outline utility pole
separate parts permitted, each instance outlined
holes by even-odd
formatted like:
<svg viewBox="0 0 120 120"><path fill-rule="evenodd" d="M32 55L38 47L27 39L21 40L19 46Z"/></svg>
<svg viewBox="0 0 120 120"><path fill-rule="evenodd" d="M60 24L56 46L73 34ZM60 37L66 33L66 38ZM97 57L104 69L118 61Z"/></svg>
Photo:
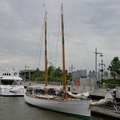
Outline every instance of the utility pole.
<svg viewBox="0 0 120 120"><path fill-rule="evenodd" d="M100 72L101 74L101 80L103 80L103 70L104 72L103 67L105 67L105 64L103 64L103 60L100 61L102 62L98 65L101 66Z"/></svg>
<svg viewBox="0 0 120 120"><path fill-rule="evenodd" d="M99 53L101 58L103 55L103 53L97 52L97 48L95 48L95 53L94 51L95 55L95 89L97 89L97 82L98 78L97 65L97 56Z"/></svg>
<svg viewBox="0 0 120 120"><path fill-rule="evenodd" d="M72 66L74 65L71 65L71 67L69 69L71 73L72 81L73 79L73 70L76 68Z"/></svg>

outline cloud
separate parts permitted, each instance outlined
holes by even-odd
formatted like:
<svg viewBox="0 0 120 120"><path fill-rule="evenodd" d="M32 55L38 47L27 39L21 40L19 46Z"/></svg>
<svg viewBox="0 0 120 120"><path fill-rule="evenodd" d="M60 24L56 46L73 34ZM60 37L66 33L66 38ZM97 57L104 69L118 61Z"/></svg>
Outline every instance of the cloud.
<svg viewBox="0 0 120 120"><path fill-rule="evenodd" d="M22 0L18 1L14 0L0 0L1 4L0 5L0 38L1 42L0 47L0 52L1 60L0 62L2 67L7 65L11 67L14 66L18 68L19 70L24 69L25 64L31 69L35 69L40 62L43 63L38 66L44 70L44 36L43 25L45 9L47 10L48 26L48 61L52 62L56 66L61 66L62 62L61 61L61 36L60 13L60 6L62 2L64 5L64 9L65 31L65 37L66 65L67 70L73 64L76 69L83 69L94 70L94 51L97 46L98 50L104 54L104 58L98 58L98 63L102 59L104 59L106 66L109 65L111 60L116 56L120 57L119 53L120 49L119 47L120 45L119 41L120 35L119 36L120 30L120 24L119 26L120 16L119 12L120 10L120 0L98 0L100 1L92 0L59 0ZM44 10L43 3L46 5ZM43 52L38 52L39 49Z"/></svg>

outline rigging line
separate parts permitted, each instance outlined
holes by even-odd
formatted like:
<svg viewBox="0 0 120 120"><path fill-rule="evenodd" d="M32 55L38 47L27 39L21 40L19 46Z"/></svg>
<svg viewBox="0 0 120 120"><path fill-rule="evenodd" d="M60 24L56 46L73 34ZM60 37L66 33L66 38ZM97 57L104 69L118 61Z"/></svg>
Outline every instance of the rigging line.
<svg viewBox="0 0 120 120"><path fill-rule="evenodd" d="M76 48L75 46L75 50L78 51L79 51L79 50L77 50L78 47L80 50L81 51L80 52L84 60L86 66L89 70L89 67L86 61L85 56L84 56L82 51L81 48L81 46L80 48L78 44L74 44L78 46ZM78 56L79 56L79 54L77 51ZM81 57L79 57L79 58L80 58Z"/></svg>
<svg viewBox="0 0 120 120"><path fill-rule="evenodd" d="M39 68L40 68L42 57L40 56L43 56L42 47L43 49L42 45L43 47L43 41L44 41L43 37L41 37L41 43L39 49L40 50L39 54L38 67ZM44 33L42 29L42 36L43 36ZM44 29L44 28L43 27L43 29Z"/></svg>
<svg viewBox="0 0 120 120"><path fill-rule="evenodd" d="M44 34L44 30L45 28L44 24L47 19L46 13L47 15L45 4L43 4L43 5L45 12L43 24L43 30L42 28L43 33L41 39L42 39L41 45L40 48L40 54L38 66L40 67L41 63L42 56L41 58L42 54L43 56L42 52L43 54L42 50L43 48L44 49L43 45L44 47L43 43L44 39L44 35L43 34ZM43 51L44 51L45 50L43 50Z"/></svg>
<svg viewBox="0 0 120 120"><path fill-rule="evenodd" d="M52 50L50 57L51 62L52 61L54 61L54 65L56 66L58 57L58 52L59 46L58 48L59 38L59 33L60 29L59 31L60 25L60 24L58 26L59 27L55 27L59 29L55 31L58 31L55 33L56 35L55 34L54 39L53 43L54 43L52 49ZM55 72L56 71L52 71L52 78L55 76L53 76ZM58 23L60 23L60 22L60 19L58 19L59 21ZM57 36L57 37L56 38L56 36ZM54 42L54 41L55 41L56 42ZM54 52L53 53L53 51L54 51ZM55 54L54 55L54 53L55 53ZM53 60L52 59L53 57Z"/></svg>
<svg viewBox="0 0 120 120"><path fill-rule="evenodd" d="M93 56L92 58L91 55L89 51L84 42L83 43L87 51L92 59L90 60L93 60ZM78 31L75 26L74 28L77 34L78 33L80 35L78 32ZM73 24L72 22L73 26L75 25ZM79 37L79 36L78 35L78 37Z"/></svg>
<svg viewBox="0 0 120 120"><path fill-rule="evenodd" d="M57 59L57 53L55 52L56 53L56 55L55 54L53 54L53 51L55 49L55 51L58 51L58 49L59 47L58 47L58 40L57 40L57 45L55 46L55 44L52 44L53 45L53 47L51 47L51 51L49 55L50 56L48 62L51 62L53 57L54 58L53 56L55 56L55 59ZM55 37L56 37L56 35L54 35L54 39L53 40L54 40L53 43L54 43L55 40L56 38ZM50 39L49 30L48 30L48 37ZM49 41L50 44L52 43L52 41ZM56 28L59 28L59 27L56 27ZM53 71L53 74L54 74L54 71ZM57 34L59 34L59 32ZM60 19L59 19L60 22ZM55 47L57 47L55 48ZM58 48L56 49L56 48ZM59 26L60 26L60 25ZM59 30L58 30L59 31ZM57 35L58 36L58 35ZM56 60L55 61L56 61Z"/></svg>
<svg viewBox="0 0 120 120"><path fill-rule="evenodd" d="M73 48L74 42L72 42L72 46L70 43L72 49L71 53L72 53L73 58L75 58L75 54L73 54L73 50L77 51L76 50L74 46ZM72 34L74 39L75 37L76 36L72 33L75 33L71 30L73 29L69 29L69 33L71 33L69 37L70 37ZM69 22L70 21L67 22L69 27L72 28L69 26L71 26ZM77 53L76 51L75 53ZM76 59L74 60L76 61ZM74 62L76 63L78 62ZM72 38L72 37L71 36L71 38Z"/></svg>
<svg viewBox="0 0 120 120"><path fill-rule="evenodd" d="M76 57L75 56L76 56L73 51L74 51L74 47L73 46L74 43L73 44L70 44L70 46L68 47L68 49L66 49L66 52L69 52L70 51L70 58L72 56L72 59L74 59L72 62L71 59L69 59L70 62L69 62L69 65L68 66L70 66L71 64L74 64L74 66L77 66L77 61L76 61ZM68 38L66 37L66 40L69 39L69 37ZM66 59L68 61L69 56ZM71 31L69 31L72 34L72 32ZM65 45L68 46L69 44ZM70 63L72 63L70 64ZM74 62L74 63L73 62Z"/></svg>
<svg viewBox="0 0 120 120"><path fill-rule="evenodd" d="M57 56L57 52L59 47L58 47L58 38L59 36L58 35L59 35L59 28L60 28L60 25L58 25L59 27L55 27L55 28L58 28L58 30L54 30L58 32L55 32L55 34L54 34L54 39L53 39L54 41L50 42L53 43L52 45L54 46L51 49L52 49L52 51L50 55L50 60L52 60L52 58L55 58L54 60L57 61L55 60ZM53 54L55 52L56 54ZM60 21L60 20L59 20ZM56 37L57 36L57 37ZM56 39L57 39L57 40ZM57 42L56 41L57 41ZM56 43L57 43L57 44Z"/></svg>
<svg viewBox="0 0 120 120"><path fill-rule="evenodd" d="M68 70L69 70L69 67L71 64L74 64L74 66L77 66L77 60L76 57L75 57L76 55L74 54L74 52L73 52L75 48L73 47L74 41L73 44L68 44L71 43L68 40L70 40L70 37L73 33L71 29L70 30L68 30L68 27L66 25L67 25L66 22L65 25L66 27L65 28L66 28L65 33L66 35L65 36L66 37L66 42L67 44L66 44L66 47L67 49L66 49L66 53L67 53L66 55L67 55L68 57L66 57L66 61L69 61L65 63L69 63L69 64L67 64ZM70 34L70 36L67 37L67 34ZM71 60L71 59L74 59L74 60ZM69 22L67 22L69 24ZM69 31L69 33L68 32ZM67 42L68 42L68 43ZM74 62L74 63L73 62Z"/></svg>
<svg viewBox="0 0 120 120"><path fill-rule="evenodd" d="M77 50L78 52L77 48L79 48L78 43L76 48L75 46L73 50L75 50L75 52L77 55L78 56L80 55L78 54ZM86 63L86 67L89 68L83 54L82 53L80 48L80 51L85 63ZM75 39L75 33L74 35L73 29L70 29L72 34L73 34L73 35ZM72 45L75 45L77 44L74 44L74 41ZM68 22L70 25L68 26L71 26L72 25ZM70 27L70 28L71 28L72 27ZM73 28L74 28L74 27L73 26Z"/></svg>
<svg viewBox="0 0 120 120"><path fill-rule="evenodd" d="M74 47L74 45L75 43L72 41L72 44L70 44L72 49L72 53L73 55L72 56L73 56L75 63L75 65L74 66L77 66L77 60L75 56L80 56L77 53L76 47ZM71 35L73 35L74 40L75 38L74 32L72 31L72 29L70 29ZM75 54L74 54L74 51L75 51ZM70 23L68 22L70 24ZM75 55L76 54L76 55Z"/></svg>
<svg viewBox="0 0 120 120"><path fill-rule="evenodd" d="M86 60L81 50L81 47L79 47L78 44L74 44L78 46L77 47L75 47L76 54L78 54L77 56L79 56L78 50L79 51L80 49L80 54L81 54L84 60L86 67L89 68L87 64ZM79 50L76 49L79 48ZM75 29L75 28L74 27L74 29ZM73 33L74 33L74 32L73 31ZM75 37L75 34L74 35Z"/></svg>
<svg viewBox="0 0 120 120"><path fill-rule="evenodd" d="M58 24L59 22L58 26L57 35L56 41L57 41L56 49L55 47L56 54L55 57L56 55L55 60L55 65L57 63L58 55L58 51L60 47L58 47L59 43L59 39L60 31L60 15L58 20L59 20Z"/></svg>
<svg viewBox="0 0 120 120"><path fill-rule="evenodd" d="M50 38L52 36L50 35L51 33L50 34L48 29L48 38L49 40L48 41L49 50L48 50L48 57L49 57L49 59L48 62L51 62L52 60L51 61L52 53L53 53L54 43L53 43L53 47L51 47L51 44L53 42L52 39ZM49 29L49 28L48 28Z"/></svg>
<svg viewBox="0 0 120 120"><path fill-rule="evenodd" d="M34 61L34 66L36 66L37 62L37 56L38 56L38 69L40 66L40 61L42 60L40 60L42 53L41 55L42 51L41 49L42 49L41 45L42 47L43 41L43 37L42 38L41 36L43 36L43 31L44 27L45 16L44 15L44 20L42 25L44 25L42 27L40 38L38 45L38 49L36 54L35 63ZM43 3L43 6L46 14L46 12L45 3L44 5ZM40 54L40 56L39 58L38 54ZM40 42L41 40L42 42ZM40 45L40 43L41 43L41 44ZM39 52L40 50L40 53Z"/></svg>
<svg viewBox="0 0 120 120"><path fill-rule="evenodd" d="M39 50L41 45L40 46L41 42L41 38L42 40L41 36L40 39L38 41L38 47L35 58L34 67L36 66L37 62L37 57L39 57L38 54L39 54ZM44 35L43 34L43 28L42 28L40 36Z"/></svg>
<svg viewBox="0 0 120 120"><path fill-rule="evenodd" d="M76 29L76 27L73 27L75 29L76 33L78 33L78 30ZM85 60L86 65L88 66L88 65L84 57L84 60ZM87 46L84 43L85 47ZM74 23L73 26L74 26ZM77 45L78 46L78 44ZM83 54L82 55L83 56ZM82 53L82 52L81 52ZM89 68L89 67L88 68Z"/></svg>
<svg viewBox="0 0 120 120"><path fill-rule="evenodd" d="M65 35L65 38L67 43L67 38L66 35ZM59 24L59 30L60 30L60 24ZM66 30L65 30L65 34L66 34ZM65 29L68 29L65 27ZM67 47L65 47L66 49ZM59 49L57 48L57 50ZM56 54L56 56L58 55ZM66 50L67 53L67 50ZM67 61L67 58L66 58ZM66 45L66 46L68 46ZM60 19L59 19L60 20ZM60 23L60 22L59 23ZM65 22L64 22L65 23ZM58 33L59 34L59 33ZM57 40L58 41L58 40ZM56 53L57 53L57 52ZM73 54L74 55L74 54ZM56 60L57 60L57 59Z"/></svg>
<svg viewBox="0 0 120 120"><path fill-rule="evenodd" d="M56 52L55 57L55 67L57 65L58 55L59 47L58 46L59 40L60 28L60 15L58 20L59 20L58 24L59 23L58 25L57 38L56 40L57 42L55 50L56 51L55 54ZM54 73L56 73L54 70L53 74L54 75ZM54 76L53 76L53 77L54 77Z"/></svg>
<svg viewBox="0 0 120 120"><path fill-rule="evenodd" d="M42 50L43 42L44 41L43 38L44 31L43 33L44 29L44 22L45 18L44 17L43 24L42 28L39 42L38 46L38 50L37 50L35 62L34 66L36 66L37 62L37 58L38 60L38 64L37 66L39 69L41 61L42 57L41 58L42 54Z"/></svg>
<svg viewBox="0 0 120 120"><path fill-rule="evenodd" d="M68 62L69 63L69 65L66 66L69 66L74 63L74 66L77 66L77 60L75 59L76 58L74 53L73 50L75 50L74 46L73 45L74 45L74 41L73 44L69 44L71 42L67 41L67 39L70 40L69 37L72 35L73 35L73 38L75 38L71 29L68 30L68 28L70 27L70 24L69 21L65 24L66 25L66 30L65 31L66 34L70 34L70 36L67 37L67 35L66 35L66 42L68 42L68 44L66 44L66 46L69 46L69 49L66 49L66 52L68 52L69 53L69 50L72 50L70 51L70 54L72 54L72 55L69 55L71 57L72 56L72 61L70 61L70 59L69 59L70 62ZM66 61L68 61L68 58L66 58ZM67 23L69 27L67 27ZM66 32L69 31L69 33ZM72 63L70 64L70 63ZM71 37L72 38L72 37ZM69 45L70 45L70 46ZM69 69L69 68L68 69Z"/></svg>

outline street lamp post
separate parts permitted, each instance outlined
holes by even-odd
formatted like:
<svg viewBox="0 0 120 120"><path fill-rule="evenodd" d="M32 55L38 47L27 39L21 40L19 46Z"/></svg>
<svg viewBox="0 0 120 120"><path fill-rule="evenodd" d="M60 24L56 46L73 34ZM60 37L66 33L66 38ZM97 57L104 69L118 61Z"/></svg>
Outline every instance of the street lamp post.
<svg viewBox="0 0 120 120"><path fill-rule="evenodd" d="M72 79L73 81L73 69L75 69L75 66L74 68L72 64L71 67L69 69L71 73L72 77L71 75Z"/></svg>
<svg viewBox="0 0 120 120"><path fill-rule="evenodd" d="M74 65L71 65L70 69L69 67L71 73L74 71L72 70L76 68L72 66Z"/></svg>
<svg viewBox="0 0 120 120"><path fill-rule="evenodd" d="M25 65L25 71L27 67L28 68L30 67L26 65Z"/></svg>
<svg viewBox="0 0 120 120"><path fill-rule="evenodd" d="M95 53L94 51L95 55L95 89L97 89L97 81L98 77L97 70L97 56L99 53L101 58L103 55L103 53L97 52L97 48L95 48Z"/></svg>

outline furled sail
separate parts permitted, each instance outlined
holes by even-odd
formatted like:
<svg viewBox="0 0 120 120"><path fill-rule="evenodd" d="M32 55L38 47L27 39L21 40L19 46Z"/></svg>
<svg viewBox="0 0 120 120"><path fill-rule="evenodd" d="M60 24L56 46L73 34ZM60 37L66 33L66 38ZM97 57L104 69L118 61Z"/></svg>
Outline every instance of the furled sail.
<svg viewBox="0 0 120 120"><path fill-rule="evenodd" d="M70 92L67 93L73 97L78 98L85 98L83 99L88 98L89 94L88 90L87 92L86 92L79 94L74 94Z"/></svg>
<svg viewBox="0 0 120 120"><path fill-rule="evenodd" d="M105 95L105 98L95 102L91 102L91 105L101 105L109 102L113 102L114 101L114 97L110 94L112 93L109 93Z"/></svg>

